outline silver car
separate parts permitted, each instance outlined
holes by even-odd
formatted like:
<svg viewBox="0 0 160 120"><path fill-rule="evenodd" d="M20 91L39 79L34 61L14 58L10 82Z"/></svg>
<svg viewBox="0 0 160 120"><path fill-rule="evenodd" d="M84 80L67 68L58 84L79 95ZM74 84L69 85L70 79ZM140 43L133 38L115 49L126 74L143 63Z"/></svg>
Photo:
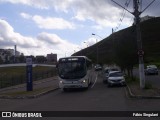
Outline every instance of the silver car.
<svg viewBox="0 0 160 120"><path fill-rule="evenodd" d="M114 68L106 67L104 70L104 71L103 75L104 73L103 77L104 75L103 79L103 83L107 83L108 81L108 76L111 71L119 71L119 69L118 68Z"/></svg>
<svg viewBox="0 0 160 120"><path fill-rule="evenodd" d="M146 69L145 70L145 74L147 75L154 74L158 75L158 69L156 65L148 65Z"/></svg>
<svg viewBox="0 0 160 120"><path fill-rule="evenodd" d="M123 73L119 71L111 71L110 73L109 71L108 80L108 87L115 85L120 85L125 86L126 85L125 78Z"/></svg>

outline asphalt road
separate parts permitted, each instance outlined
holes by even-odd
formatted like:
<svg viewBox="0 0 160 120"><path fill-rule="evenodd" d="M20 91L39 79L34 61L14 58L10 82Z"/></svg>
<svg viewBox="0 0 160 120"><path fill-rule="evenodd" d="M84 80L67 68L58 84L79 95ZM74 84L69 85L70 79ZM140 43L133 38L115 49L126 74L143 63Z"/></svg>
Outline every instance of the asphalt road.
<svg viewBox="0 0 160 120"><path fill-rule="evenodd" d="M97 80L94 85L92 84L88 90L72 90L68 92L64 92L59 89L51 93L45 95L38 98L32 99L0 99L0 111L114 111L160 111L160 104L159 99L132 99L127 97L125 87L116 87L108 88L106 84L103 84L102 79L100 73L97 78ZM83 118L83 119L99 120L102 119L106 120L106 118L101 117L102 118L92 117L94 118L90 118L86 117L88 118ZM123 120L128 120L128 118L118 118L113 116L112 119L116 120L122 119ZM63 119L75 120L75 118L66 118L61 118ZM95 79L96 80L97 73L95 73ZM141 120L142 118L136 118L136 120L139 119ZM152 120L157 119L159 118L152 118ZM60 118L55 118L59 120L62 119ZM82 118L76 118L77 119L81 120ZM111 118L106 117L110 120ZM146 118L143 118L144 119L146 120Z"/></svg>

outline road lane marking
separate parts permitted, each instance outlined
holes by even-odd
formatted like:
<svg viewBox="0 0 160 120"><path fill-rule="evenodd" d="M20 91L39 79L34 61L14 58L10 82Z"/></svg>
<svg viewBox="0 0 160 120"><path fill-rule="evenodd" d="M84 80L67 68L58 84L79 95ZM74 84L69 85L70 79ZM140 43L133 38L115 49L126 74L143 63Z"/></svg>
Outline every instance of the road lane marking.
<svg viewBox="0 0 160 120"><path fill-rule="evenodd" d="M90 87L93 88L94 86L97 81L98 74L97 73L96 78L92 86Z"/></svg>

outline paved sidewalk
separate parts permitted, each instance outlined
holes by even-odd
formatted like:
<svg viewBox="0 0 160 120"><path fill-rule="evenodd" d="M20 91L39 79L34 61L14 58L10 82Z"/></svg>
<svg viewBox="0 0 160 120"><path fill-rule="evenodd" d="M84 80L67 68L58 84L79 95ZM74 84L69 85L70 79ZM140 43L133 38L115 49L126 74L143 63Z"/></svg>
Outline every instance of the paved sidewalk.
<svg viewBox="0 0 160 120"><path fill-rule="evenodd" d="M16 98L14 99L18 98L16 99L20 98L18 99L29 98L35 98L47 93L57 89L59 88L58 85L58 77L50 77L52 78L43 79L38 81L34 81L33 84L33 91L26 91L26 84L23 84L15 86L5 88L1 89L0 90L0 98Z"/></svg>

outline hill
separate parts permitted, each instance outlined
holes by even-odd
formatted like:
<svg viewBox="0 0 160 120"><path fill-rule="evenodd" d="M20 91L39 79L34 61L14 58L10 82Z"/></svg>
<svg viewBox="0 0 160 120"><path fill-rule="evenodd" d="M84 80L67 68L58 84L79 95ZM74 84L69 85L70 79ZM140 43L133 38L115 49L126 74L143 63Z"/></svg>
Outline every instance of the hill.
<svg viewBox="0 0 160 120"><path fill-rule="evenodd" d="M136 31L135 26L132 26L114 33L108 37L97 43L87 48L73 54L73 56L76 55L83 55L87 56L95 62L104 63L114 63L116 59L119 55L117 54L120 52L119 50L123 51L126 55L130 55L130 58L129 58L126 56L124 57L127 59L133 60L131 58L135 57L139 57L137 55L137 48ZM141 29L141 35L144 53L144 62L147 63L156 62L160 62L160 17L155 17L157 18L150 19L141 23L140 25ZM126 53L127 51L131 52L130 54ZM97 58L97 51L98 53L98 61ZM126 48L123 50L121 49ZM133 54L133 57L131 57L132 56Z"/></svg>

